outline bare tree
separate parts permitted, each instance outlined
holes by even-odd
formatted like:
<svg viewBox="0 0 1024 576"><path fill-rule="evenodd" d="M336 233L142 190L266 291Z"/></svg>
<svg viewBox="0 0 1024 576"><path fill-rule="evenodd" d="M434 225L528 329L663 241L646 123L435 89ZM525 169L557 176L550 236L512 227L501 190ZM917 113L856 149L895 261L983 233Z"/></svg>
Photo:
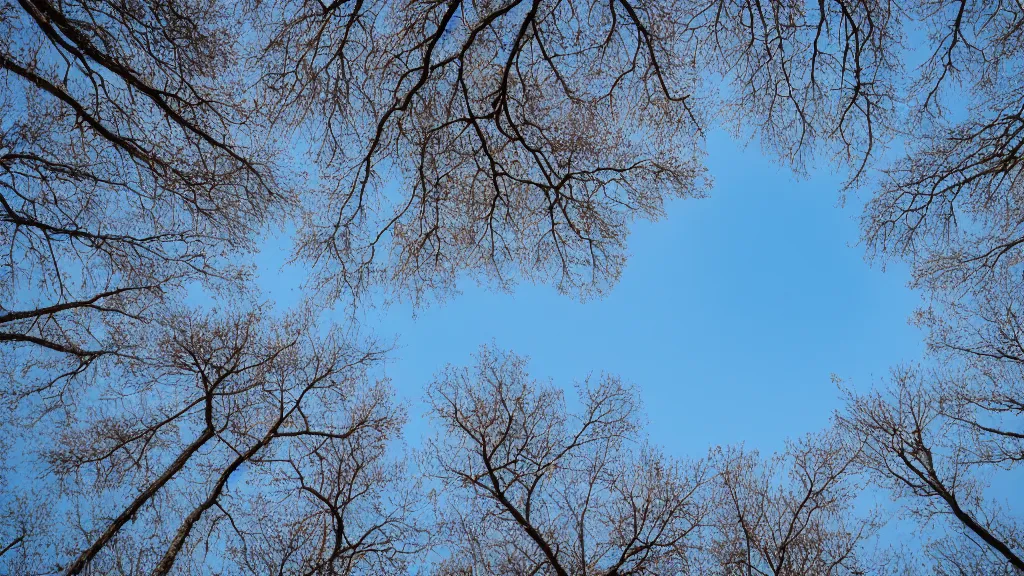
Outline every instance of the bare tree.
<svg viewBox="0 0 1024 576"><path fill-rule="evenodd" d="M902 103L905 13L910 2L833 0L820 2L740 0L687 0L678 8L685 35L698 64L715 73L707 80L720 84L713 106L721 120L737 133L757 138L764 149L803 172L819 152L830 152L834 163L852 168L850 184L857 184L898 128L897 106Z"/></svg>
<svg viewBox="0 0 1024 576"><path fill-rule="evenodd" d="M615 377L604 377L599 382L579 384L581 411L569 412L560 391L549 384L532 381L524 370L524 358L486 347L480 351L474 369L449 368L427 389L431 412L441 428L425 450L442 489L440 518L451 554L438 568L442 574L539 574L575 575L686 574L710 508L705 495L709 482L707 464L677 462L639 441L636 394Z"/></svg>
<svg viewBox="0 0 1024 576"><path fill-rule="evenodd" d="M882 171L864 216L864 237L871 252L902 257L912 264L915 284L925 289L932 302L917 318L927 331L935 369L898 369L886 391L851 395L841 426L866 442L865 463L874 470L876 480L904 503L932 536L928 551L941 574L1014 574L1024 572L1024 542L1018 515L984 490L992 478L1017 475L1024 450L1020 430L1023 407L1019 311L1021 304L1021 152L1024 141L1024 34L1024 6L1019 2L917 2L907 11L925 25L927 55L905 96L909 109L906 151ZM944 519L945 530L934 530L934 519Z"/></svg>
<svg viewBox="0 0 1024 576"><path fill-rule="evenodd" d="M666 198L701 194L698 136L703 128L701 105L694 91L698 71L683 37L674 2L508 0L497 2L414 2L293 0L282 4L261 22L266 48L256 58L271 92L286 105L296 104L294 115L308 133L324 187L315 204L319 214L304 227L297 247L299 256L316 264L316 286L334 297L382 280L418 294L451 290L459 273L470 272L505 288L521 278L554 282L563 292L597 294L616 280L622 268L627 224L635 217L658 218Z"/></svg>
<svg viewBox="0 0 1024 576"><path fill-rule="evenodd" d="M937 367L896 370L888 391L850 395L848 413L840 419L843 427L853 434L867 440L866 461L881 482L910 505L911 510L926 521L935 517L948 518L954 529L951 534L940 534L930 548L943 573L1018 573L1024 570L1024 533L1017 512L985 493L986 483L1001 478L1015 478L1024 459L1024 344L1020 311L1022 294L1019 274L1008 267L986 277L983 287L963 296L956 293L941 295L934 307L921 312L916 320L929 331L928 344Z"/></svg>
<svg viewBox="0 0 1024 576"><path fill-rule="evenodd" d="M785 451L765 460L756 453L733 448L718 451L713 459L717 489L714 536L708 546L718 573L730 575L791 576L831 576L882 573L884 557L869 548L883 522L874 512L856 513L857 501L864 486L857 480L856 447L852 448L832 431L789 443Z"/></svg>
<svg viewBox="0 0 1024 576"><path fill-rule="evenodd" d="M7 576L24 575L29 576L39 572L39 561L53 551L46 548L50 538L49 528L54 508L31 487L18 486L18 477L15 473L20 463L15 456L16 438L11 436L6 429L0 429L3 436L0 447L5 457L0 464L0 574Z"/></svg>
<svg viewBox="0 0 1024 576"><path fill-rule="evenodd" d="M85 574L207 574L213 569L250 574L400 574L426 541L419 525L418 493L410 473L389 452L404 420L404 412L393 404L387 382L371 380L367 372L381 356L373 347L363 350L334 331L322 336L303 315L274 320L259 310L242 314L201 315L189 310L168 318L145 352L58 406L8 426L18 437L26 462L37 460L43 465L19 468L19 475L33 474L34 497L59 509L46 536L46 554L37 559L37 573Z"/></svg>
<svg viewBox="0 0 1024 576"><path fill-rule="evenodd" d="M909 111L905 154L900 154L882 173L864 216L864 237L870 249L907 258L913 263L916 280L924 287L939 291L984 286L991 274L1019 264L1021 244L1022 146L1024 142L1024 45L1021 33L1024 22L1024 6L1018 1L961 1L922 1L909 3L907 13L914 14L925 29L927 58L919 68L905 97Z"/></svg>
<svg viewBox="0 0 1024 576"><path fill-rule="evenodd" d="M263 2L251 2L261 40L251 61L289 119L304 133L322 185L298 240L297 257L314 264L315 286L332 298L383 282L404 293L447 292L466 271L504 288L521 279L555 282L564 292L596 294L614 282L621 271L628 223L635 217L657 218L667 198L700 194L704 189L700 152L706 130L721 124L758 139L764 148L802 171L821 151L850 168L849 188L868 187L872 195L864 217L864 238L870 252L909 258L920 281L935 287L1013 258L1020 236L1015 196L1019 187L1022 7L1018 0L821 1L689 0L682 2L536 1L392 3L370 0L330 2L294 0L267 11ZM948 95L966 95L968 118L960 122Z"/></svg>
<svg viewBox="0 0 1024 576"><path fill-rule="evenodd" d="M106 312L127 307L180 276L211 271L220 249L245 245L281 189L273 161L286 141L309 153L316 173L295 255L314 264L313 285L333 299L383 283L403 294L446 293L467 272L506 288L519 279L550 281L572 294L596 294L614 282L623 266L628 223L635 217L657 218L666 198L702 193L701 136L718 121L754 136L785 160L803 168L816 150L829 149L854 168L851 181L877 188L864 218L865 239L871 250L908 257L924 283L962 282L1002 263L1012 267L1020 238L1015 196L1020 187L1021 29L1024 13L1018 0L760 2L755 0L619 1L383 2L379 0L248 2L238 8L181 3L75 3L26 0L4 11L4 109L5 230L14 251L10 270L25 282L44 282L46 299L13 311L14 328L4 338L78 353L84 361L103 348L64 340L71 329L39 331L74 311ZM910 150L868 175L885 144L896 138ZM967 93L969 118L954 123L947 102L949 93ZM905 69L908 34L926 55L917 68ZM71 294L67 275L89 278L90 289Z"/></svg>
<svg viewBox="0 0 1024 576"><path fill-rule="evenodd" d="M905 369L894 373L889 391L851 396L848 410L840 418L841 427L866 444L860 460L872 472L879 485L889 489L921 523L923 534L934 533L934 521L943 521L944 530L939 530L928 551L935 562L935 569L944 574L1010 574L1024 572L1024 534L1014 514L998 501L985 495L986 478L998 469L1015 467L1021 462L1020 441L1012 427L1001 428L991 417L1019 415L1019 408L1005 408L999 404L1009 390L990 386L969 372L951 376Z"/></svg>
<svg viewBox="0 0 1024 576"><path fill-rule="evenodd" d="M312 264L312 285L333 300L383 283L406 295L446 294L464 272L506 288L520 279L553 282L567 293L597 294L614 282L623 267L628 223L636 217L658 218L667 198L702 194L701 136L719 121L750 135L800 169L822 148L853 167L851 183L876 187L863 224L869 249L912 259L922 282L960 281L1000 262L1012 265L1019 238L1014 196L1019 187L1021 6L1018 1L761 2L754 0L627 1L383 2L379 0L248 2L238 8L172 3L63 3L29 0L7 8L4 70L8 83L4 166L12 185L6 219L20 277L39 279L62 296L11 311L18 328L4 337L78 353L83 362L105 349L81 334L72 348L62 337L85 320L42 334L43 320L130 307L143 295L161 291L170 279L216 268L210 260L226 246L244 245L281 190L273 160L287 141L308 154L315 173L295 256ZM925 58L916 69L906 70L907 37L923 27ZM946 96L961 91L969 94L969 119L952 123ZM81 276L86 269L95 289L67 296L64 275ZM910 150L888 164L879 152L895 137Z"/></svg>
<svg viewBox="0 0 1024 576"><path fill-rule="evenodd" d="M701 157L705 132L722 122L803 171L822 150L850 168L849 186L871 190L862 228L869 253L906 258L936 304L923 318L947 371L898 373L890 395L853 395L840 427L865 447L855 458L924 518L951 517L954 533L929 547L939 570L951 573L1022 569L1020 527L980 491L986 473L1022 461L1019 309L1022 248L1021 153L1024 142L1024 7L1019 0L649 0L318 1L17 0L0 6L0 310L0 397L12 415L1 440L18 458L5 474L33 471L32 485L2 484L0 564L10 572L199 573L213 567L249 573L401 573L423 545L414 490L400 485L411 474L386 455L401 423L384 384L365 381L378 353L360 353L333 333L321 339L306 316L275 324L262 313L204 316L179 305L196 284L243 302L258 300L243 258L266 225L303 203L294 256L309 265L321 305L360 297L381 285L413 300L450 293L465 274L505 289L520 280L547 282L578 296L598 295L616 281L625 263L629 223L661 216L667 199L701 195L707 187ZM433 477L443 488L439 521L453 551L439 571L621 575L697 571L693 551L710 542L716 571L847 574L865 569L855 549L876 528L872 520L848 517L853 488L839 444L798 444L766 463L740 451L721 454L716 484L706 463L678 463L643 443L634 393L613 377L580 386L582 412L570 413L557 389L529 380L518 357L485 348L475 373L450 369L429 388L433 414L446 432L428 445ZM916 68L903 61L920 44L925 56ZM724 500L708 501L713 483Z"/></svg>
<svg viewBox="0 0 1024 576"><path fill-rule="evenodd" d="M0 343L8 354L20 356L13 378L41 369L60 378L79 376L100 357L120 353L133 336L125 327L146 319L155 305L178 293L187 282L238 282L246 276L238 256L254 247L254 233L290 202L272 165L276 152L268 133L269 123L256 113L264 106L257 90L244 82L245 71L238 66L240 37L230 7L221 3L20 0L0 7L0 243Z"/></svg>

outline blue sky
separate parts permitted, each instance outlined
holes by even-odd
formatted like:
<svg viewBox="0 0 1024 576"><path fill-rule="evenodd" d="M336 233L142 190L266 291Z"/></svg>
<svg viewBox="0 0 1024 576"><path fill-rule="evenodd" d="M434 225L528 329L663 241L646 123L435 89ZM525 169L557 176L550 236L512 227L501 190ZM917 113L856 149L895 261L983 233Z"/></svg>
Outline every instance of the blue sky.
<svg viewBox="0 0 1024 576"><path fill-rule="evenodd" d="M780 448L785 439L823 428L839 403L838 390L829 377L834 373L856 386L867 386L885 376L892 365L922 358L921 333L906 322L921 298L907 287L908 275L904 265L868 266L857 243L860 203L856 197L837 207L840 179L825 172L800 180L762 155L757 146L744 147L720 131L709 138L707 162L716 185L707 199L673 201L661 222L637 222L629 242L632 256L618 285L603 298L580 304L548 286L520 285L513 294L494 293L466 282L462 295L414 314L409 306L399 305L366 315L367 328L386 341L397 337L398 347L385 369L402 399L410 403L409 441L415 446L425 432L420 401L424 385L445 363L466 364L480 344L491 342L531 358L531 373L569 388L575 379L604 371L620 375L638 386L648 415L651 439L676 456L703 455L709 446L744 442L749 447L769 451ZM261 285L283 306L296 298L297 274L280 268L281 256L270 251L262 257Z"/></svg>

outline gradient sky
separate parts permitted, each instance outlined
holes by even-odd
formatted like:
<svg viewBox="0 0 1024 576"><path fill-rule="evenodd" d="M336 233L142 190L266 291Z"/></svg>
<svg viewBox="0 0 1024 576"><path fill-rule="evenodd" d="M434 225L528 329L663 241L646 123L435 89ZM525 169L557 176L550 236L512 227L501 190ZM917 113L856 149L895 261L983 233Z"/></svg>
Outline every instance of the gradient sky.
<svg viewBox="0 0 1024 576"><path fill-rule="evenodd" d="M629 242L631 257L619 283L604 298L581 304L546 286L521 285L511 294L493 293L466 282L461 295L417 313L403 304L366 315L365 326L379 337L399 344L385 368L401 399L410 403L409 443L416 445L424 433L422 391L431 376L447 363L468 364L479 345L490 342L530 357L531 373L570 389L574 380L601 371L618 374L638 387L648 416L650 438L676 456L701 456L712 445L744 442L748 447L768 451L779 449L787 438L822 429L839 403L839 391L829 377L833 373L855 386L868 386L886 376L891 365L920 360L922 333L906 322L921 298L907 287L907 267L893 264L884 271L863 261L863 247L857 245L860 202L855 198L838 208L839 178L823 173L801 180L763 156L756 146L745 147L721 132L711 135L707 162L716 185L707 199L672 201L662 221L636 223ZM297 300L300 271L281 268L284 242L277 242L261 256L261 284L282 308Z"/></svg>

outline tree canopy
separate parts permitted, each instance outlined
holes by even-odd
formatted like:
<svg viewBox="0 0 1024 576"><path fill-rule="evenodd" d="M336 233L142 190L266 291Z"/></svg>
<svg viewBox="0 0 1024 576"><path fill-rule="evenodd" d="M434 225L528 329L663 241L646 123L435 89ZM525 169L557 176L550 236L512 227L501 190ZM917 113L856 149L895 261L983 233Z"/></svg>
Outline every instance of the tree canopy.
<svg viewBox="0 0 1024 576"><path fill-rule="evenodd" d="M872 548L885 519L855 502L869 488L888 493L920 526L927 574L1024 574L1024 532L1018 516L985 496L992 474L1019 474L1024 457L1021 315L1024 250L1024 4L1019 0L425 0L212 0L16 0L0 7L0 395L7 416L0 429L0 574L553 574L557 575L696 574L848 575L918 570ZM740 447L720 448L703 457L679 460L646 441L636 390L613 375L582 382L575 405L556 387L529 377L523 358L492 346L482 348L474 369L446 368L425 390L436 432L420 451L401 445L404 406L375 368L388 351L365 337L354 313L331 325L321 317L337 304L355 311L378 295L420 303L451 296L465 280L508 291L521 281L550 284L570 298L596 298L614 287L626 262L630 224L661 218L667 201L714 193L704 162L706 135L723 126L801 174L826 164L846 175L843 193L865 196L861 238L870 258L908 262L928 302L914 319L927 331L930 356L925 366L900 367L874 391L850 389L833 427L765 457ZM291 228L291 256L308 270L302 304L287 314L271 312L252 277L253 261L271 230ZM212 311L188 300L200 291L224 303Z"/></svg>

